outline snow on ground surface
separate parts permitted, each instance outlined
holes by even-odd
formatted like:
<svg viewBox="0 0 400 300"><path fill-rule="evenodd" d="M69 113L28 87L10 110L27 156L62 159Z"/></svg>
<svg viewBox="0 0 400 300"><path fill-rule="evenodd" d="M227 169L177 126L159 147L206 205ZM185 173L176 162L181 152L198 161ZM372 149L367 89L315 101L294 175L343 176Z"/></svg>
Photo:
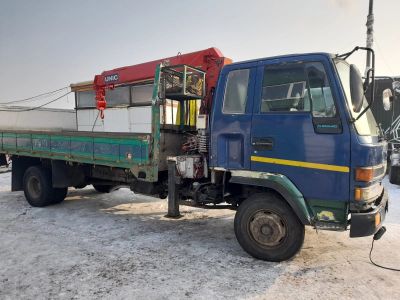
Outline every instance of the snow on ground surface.
<svg viewBox="0 0 400 300"><path fill-rule="evenodd" d="M371 237L354 239L348 238L348 232L334 232L307 230L305 243L300 253L291 261L280 263L263 262L249 257L237 243L233 230L233 212L228 210L204 210L195 208L183 207L184 217L178 220L165 219L166 201L135 195L126 189L102 195L89 188L82 190L70 190L69 197L62 204L45 208L32 208L26 203L22 192L10 193L10 173L2 173L0 177L0 299L182 299L186 298L205 299L341 299L352 298L375 299L400 299L400 274L380 269L370 264L368 259ZM386 221L387 233L375 245L374 259L382 264L400 268L400 188L384 182L390 191L391 203Z"/></svg>

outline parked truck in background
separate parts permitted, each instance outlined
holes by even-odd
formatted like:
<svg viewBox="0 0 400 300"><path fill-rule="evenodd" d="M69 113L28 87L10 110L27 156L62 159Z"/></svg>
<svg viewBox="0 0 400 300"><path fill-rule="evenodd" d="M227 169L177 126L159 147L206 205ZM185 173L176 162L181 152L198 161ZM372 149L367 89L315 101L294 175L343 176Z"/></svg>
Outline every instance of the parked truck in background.
<svg viewBox="0 0 400 300"><path fill-rule="evenodd" d="M61 131L0 128L0 153L13 156L12 191L24 191L27 201L33 206L45 206L61 202L65 199L69 187L82 187L91 183L99 192L110 192L114 186L127 185L136 193L168 198L168 216L179 217L179 205L188 204L211 209L222 204L236 210L234 229L238 241L245 251L256 258L272 261L286 260L297 254L303 243L306 226L329 230L344 231L350 228L350 237L360 237L374 234L381 228L388 206L388 198L381 181L385 174L387 146L365 99L362 78L356 67L347 63L345 59L356 50L373 50L358 47L353 51L341 56L324 53L312 53L280 56L233 63L214 48L133 66L106 71L96 76L94 82L72 85L76 98L76 130Z"/></svg>
<svg viewBox="0 0 400 300"><path fill-rule="evenodd" d="M393 184L400 185L400 105L398 105L398 100L400 96L400 76L395 77L385 76L380 76L375 78L375 98L378 100L371 107L371 109L377 122L381 127L388 142L388 167L389 181ZM368 101L371 101L370 94L367 94Z"/></svg>

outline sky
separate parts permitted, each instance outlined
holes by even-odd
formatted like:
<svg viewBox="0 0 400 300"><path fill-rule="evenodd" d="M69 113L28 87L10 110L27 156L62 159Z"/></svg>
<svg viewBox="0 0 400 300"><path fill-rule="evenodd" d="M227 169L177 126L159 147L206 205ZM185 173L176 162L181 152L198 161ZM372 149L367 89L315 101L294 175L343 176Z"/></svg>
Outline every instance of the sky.
<svg viewBox="0 0 400 300"><path fill-rule="evenodd" d="M106 70L176 55L178 52L185 53L213 47L219 48L224 55L236 61L293 53L321 52L340 53L347 52L357 45L365 46L366 34L365 26L368 9L368 0L259 0L236 1L232 0L167 0L140 1L132 0L72 0L66 1L58 0L14 1L0 0L0 103L21 99L67 86L72 83L94 79L94 75ZM399 28L400 0L375 0L375 29L376 75L400 75L400 35ZM365 54L361 53L351 59L363 71L365 67ZM73 96L52 105L58 107L72 107L74 103Z"/></svg>

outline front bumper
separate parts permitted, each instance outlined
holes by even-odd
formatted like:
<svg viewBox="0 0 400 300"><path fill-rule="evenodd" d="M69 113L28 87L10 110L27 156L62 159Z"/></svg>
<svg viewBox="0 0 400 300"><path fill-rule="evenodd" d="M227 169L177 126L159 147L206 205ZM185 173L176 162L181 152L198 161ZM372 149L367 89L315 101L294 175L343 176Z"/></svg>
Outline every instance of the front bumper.
<svg viewBox="0 0 400 300"><path fill-rule="evenodd" d="M373 235L380 229L385 218L386 214L388 210L388 194L384 188L382 195L375 201L376 205L370 211L366 212L357 212L351 213L350 237L361 237ZM377 225L376 220L379 219L379 223Z"/></svg>

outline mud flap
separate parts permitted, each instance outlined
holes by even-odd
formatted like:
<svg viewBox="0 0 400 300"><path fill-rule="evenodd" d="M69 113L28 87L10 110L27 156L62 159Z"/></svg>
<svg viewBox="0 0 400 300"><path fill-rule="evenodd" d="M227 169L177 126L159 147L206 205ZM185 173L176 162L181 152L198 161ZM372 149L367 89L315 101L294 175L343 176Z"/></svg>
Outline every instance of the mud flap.
<svg viewBox="0 0 400 300"><path fill-rule="evenodd" d="M389 180L391 184L400 185L400 166L396 165L390 167L389 176Z"/></svg>
<svg viewBox="0 0 400 300"><path fill-rule="evenodd" d="M0 154L0 166L6 166L8 165L7 160L5 154Z"/></svg>

